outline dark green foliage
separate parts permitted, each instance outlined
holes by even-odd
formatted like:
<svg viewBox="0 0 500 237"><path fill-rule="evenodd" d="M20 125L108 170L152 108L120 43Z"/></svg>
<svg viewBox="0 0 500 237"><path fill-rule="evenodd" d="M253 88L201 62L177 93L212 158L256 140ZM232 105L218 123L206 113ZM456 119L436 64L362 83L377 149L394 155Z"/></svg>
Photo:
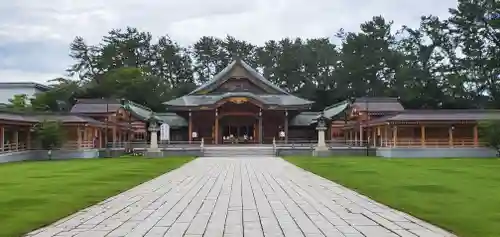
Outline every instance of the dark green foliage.
<svg viewBox="0 0 500 237"><path fill-rule="evenodd" d="M500 121L486 121L479 124L479 133L480 137L485 144L490 147L495 148L500 154Z"/></svg>
<svg viewBox="0 0 500 237"><path fill-rule="evenodd" d="M65 135L60 122L54 121L44 121L36 125L35 131L35 135L37 140L42 148L48 150L59 148L63 143Z"/></svg>

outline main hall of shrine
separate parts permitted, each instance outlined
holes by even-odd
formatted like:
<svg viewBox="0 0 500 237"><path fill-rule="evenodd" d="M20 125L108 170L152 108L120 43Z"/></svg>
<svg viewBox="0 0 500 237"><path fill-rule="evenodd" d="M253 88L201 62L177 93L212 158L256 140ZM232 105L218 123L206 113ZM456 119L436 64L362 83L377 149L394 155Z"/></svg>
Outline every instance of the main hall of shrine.
<svg viewBox="0 0 500 237"><path fill-rule="evenodd" d="M290 137L302 137L315 134L313 129L310 134L303 134L307 132L296 128L295 116L309 109L313 102L293 95L273 84L242 60L235 60L209 81L186 95L164 103L169 110L186 119L188 125L187 140L199 139L203 138L206 144L239 143L271 143L274 138L286 141Z"/></svg>

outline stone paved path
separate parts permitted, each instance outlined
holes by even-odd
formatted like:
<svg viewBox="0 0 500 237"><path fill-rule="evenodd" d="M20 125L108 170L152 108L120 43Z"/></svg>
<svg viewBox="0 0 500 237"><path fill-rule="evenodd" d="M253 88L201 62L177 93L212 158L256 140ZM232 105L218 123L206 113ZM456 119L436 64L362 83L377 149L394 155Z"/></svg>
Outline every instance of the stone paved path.
<svg viewBox="0 0 500 237"><path fill-rule="evenodd" d="M166 174L59 221L51 225L28 234L33 237L66 236L87 236L91 237L108 236L148 236L184 236L188 237L257 236L294 236L377 237L432 237L453 236L443 230L401 212L386 207L337 184L300 169L279 158L239 158L199 158L181 168Z"/></svg>

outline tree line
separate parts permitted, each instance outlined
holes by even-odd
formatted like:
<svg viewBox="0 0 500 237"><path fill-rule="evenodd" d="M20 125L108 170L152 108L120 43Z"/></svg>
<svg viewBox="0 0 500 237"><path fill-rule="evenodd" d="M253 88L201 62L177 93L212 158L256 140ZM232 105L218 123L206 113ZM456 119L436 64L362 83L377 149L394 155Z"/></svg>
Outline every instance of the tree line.
<svg viewBox="0 0 500 237"><path fill-rule="evenodd" d="M182 96L220 71L235 57L243 59L272 82L292 93L315 102L312 110L318 110L347 98L366 96L385 96L398 97L407 108L500 108L500 2L493 0L458 0L457 7L450 10L450 18L442 19L435 16L422 16L419 27L413 28L405 26L397 29L390 20L377 16L361 24L359 32L348 32L342 29L323 38L286 38L279 40L270 40L259 46L230 36L222 38L208 36L202 37L195 43L187 47L182 46L166 35L154 39L152 34L132 27L111 30L97 45L88 44L83 37L76 37L70 46L70 56L75 62L67 70L68 75L78 79L59 78L52 80L53 90L37 95L33 102L33 109L40 110L61 111L68 110L77 98L99 98L104 97L125 98L147 106L157 111L166 110L161 103L173 98Z"/></svg>

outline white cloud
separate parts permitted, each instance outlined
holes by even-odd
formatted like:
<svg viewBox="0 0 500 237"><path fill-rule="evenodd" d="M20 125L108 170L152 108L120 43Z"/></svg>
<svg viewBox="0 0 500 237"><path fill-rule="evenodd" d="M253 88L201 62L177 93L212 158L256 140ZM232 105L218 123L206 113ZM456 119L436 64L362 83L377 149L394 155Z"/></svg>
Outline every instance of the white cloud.
<svg viewBox="0 0 500 237"><path fill-rule="evenodd" d="M41 83L39 82L45 83L50 80L53 79L64 76L63 73L48 73L32 72L28 72L20 70L8 69L4 69L0 70L0 82L36 82Z"/></svg>
<svg viewBox="0 0 500 237"><path fill-rule="evenodd" d="M191 0L173 1L151 0L75 0L71 1L63 0L40 1L36 0L17 0L15 1L3 1L0 7L0 58L2 54L2 48L13 44L17 45L38 43L42 45L58 45L58 50L50 49L43 53L44 48L34 49L32 53L21 50L18 56L10 51L9 58L0 60L8 63L9 73L0 63L0 75L19 72L21 75L13 78L28 78L22 75L31 74L36 81L46 81L47 71L40 70L40 66L31 71L26 69L26 64L16 70L15 65L22 58L34 55L30 62L40 61L40 65L45 65L49 62L57 66L50 67L48 74L59 75L64 73L64 65L70 64L71 60L67 55L68 46L75 36L81 35L91 43L97 43L110 29L131 26L150 32L157 36L167 34L182 45L188 45L205 35L223 37L228 34L259 44L269 39L279 39L285 37L332 37L338 29L343 28L350 31L358 30L360 23L369 20L375 15L381 15L390 20L394 20L396 26L403 25L417 26L421 15L433 14L447 17L447 9L456 5L456 0L443 0L439 1L427 0L414 1L388 0L383 1L367 0L256 0L252 1L234 0ZM0 81L4 81L6 77L0 76ZM40 77L33 76L40 72Z"/></svg>

